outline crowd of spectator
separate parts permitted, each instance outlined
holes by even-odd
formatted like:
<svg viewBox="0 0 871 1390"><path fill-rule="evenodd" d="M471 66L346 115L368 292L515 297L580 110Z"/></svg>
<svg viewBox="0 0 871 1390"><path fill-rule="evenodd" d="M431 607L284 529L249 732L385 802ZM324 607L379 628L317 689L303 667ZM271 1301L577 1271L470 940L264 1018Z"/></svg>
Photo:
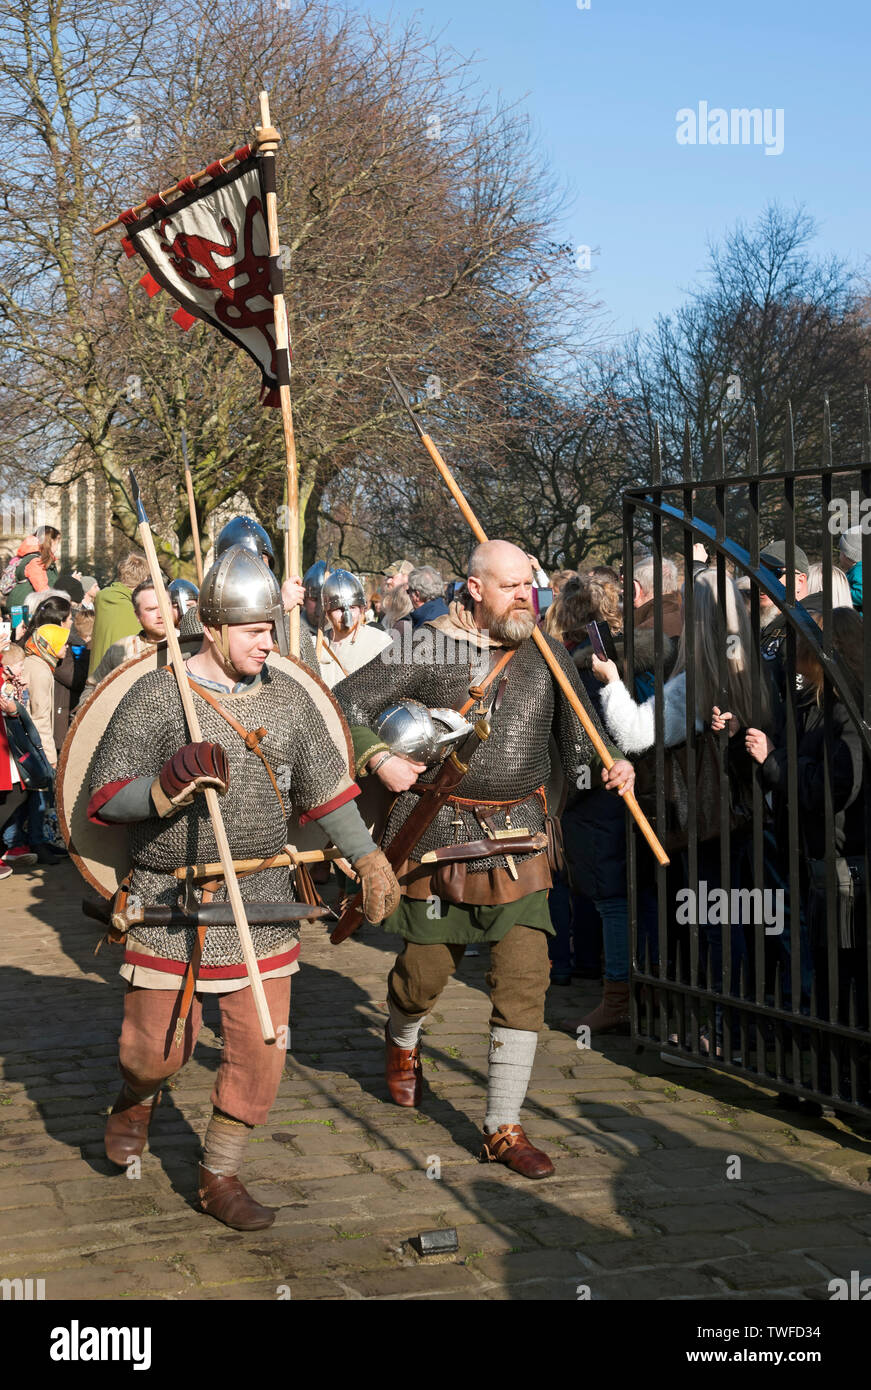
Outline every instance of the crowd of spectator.
<svg viewBox="0 0 871 1390"><path fill-rule="evenodd" d="M662 558L662 758L667 767L680 767L687 737L687 660L691 649L696 700L690 721L696 752L697 877L689 884L687 851L676 833L668 873L667 962L659 972L659 926L652 857L642 849L637 858L638 946L640 966L647 972L689 982L690 932L697 931L698 971L693 983L720 993L724 990L723 931L719 922L684 925L674 907L686 887L740 889L753 888L753 769L760 768L764 885L783 896L783 929L765 938L765 959L755 959L755 924L730 918L731 968L727 993L755 1000L760 975L766 1002L827 1019L837 970L837 1003L832 1020L868 1029L868 963L865 907L867 766L858 729L833 683L830 771L825 762L824 672L816 644L805 630L797 635L794 673L787 668L787 620L779 605L760 593L759 685L752 689L751 579L727 573L724 605L720 602L716 569L697 546L693 568L694 641L689 641L684 619L686 582L681 561ZM571 790L562 820L566 859L564 880L550 896L553 921L552 982L595 976L601 958L603 999L580 1023L595 1033L627 1028L630 1002L625 819L604 792ZM545 620L546 631L565 645L609 736L636 765L638 795L656 757L652 557L642 555L633 566L633 667L625 666L622 574L604 567L557 577L561 589ZM861 565L857 529L841 538L840 566L831 568L831 645L846 689L863 708L863 641ZM799 902L790 903L787 706L790 679L795 682ZM823 567L794 546L796 600L819 628L823 623ZM716 737L728 737L724 767L729 786L730 829L729 880L724 883L721 864L720 785L716 755L705 756ZM725 1057L724 1009L715 1008L700 1039L700 1050ZM787 587L786 546L775 540L761 553L761 562ZM617 660L601 660L586 634L591 622L608 625ZM836 891L835 921L827 913L827 794L831 799L831 841ZM792 999L793 951L799 954L800 999ZM837 1082L851 1098L847 1052ZM835 1084L825 1056L817 1079L822 1087ZM859 1084L863 1104L869 1097L867 1057ZM653 817L656 801L653 787L645 809Z"/></svg>
<svg viewBox="0 0 871 1390"><path fill-rule="evenodd" d="M7 878L15 868L60 863L68 854L58 823L54 790L57 761L76 708L108 673L165 635L145 557L134 551L121 558L114 581L102 589L93 576L58 569L57 559L61 538L57 529L46 525L22 542L0 578L0 600L3 624L0 634L0 878Z"/></svg>

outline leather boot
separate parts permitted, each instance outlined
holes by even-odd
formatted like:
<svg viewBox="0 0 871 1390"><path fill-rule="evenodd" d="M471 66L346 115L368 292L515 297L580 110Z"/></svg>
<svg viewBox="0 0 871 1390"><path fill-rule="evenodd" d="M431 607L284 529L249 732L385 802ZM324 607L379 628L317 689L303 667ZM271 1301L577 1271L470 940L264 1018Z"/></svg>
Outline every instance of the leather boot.
<svg viewBox="0 0 871 1390"><path fill-rule="evenodd" d="M606 978L604 982L603 998L597 1008L580 1021L580 1026L588 1026L592 1033L602 1033L621 1028L628 1028L629 1020L630 987L628 981L611 981Z"/></svg>
<svg viewBox="0 0 871 1390"><path fill-rule="evenodd" d="M200 1164L198 1168L200 1205L202 1210L235 1230L252 1231L264 1229L274 1223L276 1211L257 1202L251 1197L237 1176L220 1176L212 1173Z"/></svg>
<svg viewBox="0 0 871 1390"><path fill-rule="evenodd" d="M391 1097L397 1105L416 1108L420 1106L422 1093L422 1066L419 1043L411 1050L402 1049L394 1043L389 1031L389 1022L385 1027L386 1054L385 1063L385 1073L387 1085Z"/></svg>
<svg viewBox="0 0 871 1390"><path fill-rule="evenodd" d="M493 1134L484 1133L484 1143L479 1155L479 1162L499 1162L526 1177L535 1179L544 1178L554 1173L554 1165L546 1154L532 1146L520 1124L510 1125L500 1125Z"/></svg>
<svg viewBox="0 0 871 1390"><path fill-rule="evenodd" d="M113 1163L126 1168L129 1157L141 1157L148 1137L149 1126L154 1107L159 1102L159 1092L152 1103L141 1104L124 1085L121 1090L107 1119L104 1139L106 1155Z"/></svg>

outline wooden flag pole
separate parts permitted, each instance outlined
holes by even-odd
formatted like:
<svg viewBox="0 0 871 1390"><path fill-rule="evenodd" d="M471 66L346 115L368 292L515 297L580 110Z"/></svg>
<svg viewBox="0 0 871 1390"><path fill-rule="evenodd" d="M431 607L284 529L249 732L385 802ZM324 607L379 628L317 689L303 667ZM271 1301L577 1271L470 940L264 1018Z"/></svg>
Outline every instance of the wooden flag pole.
<svg viewBox="0 0 871 1390"><path fill-rule="evenodd" d="M193 540L198 587L202 588L203 576L203 568L200 539L196 507L192 479L187 452L186 431L181 429L181 439L185 473L185 478Z"/></svg>
<svg viewBox="0 0 871 1390"><path fill-rule="evenodd" d="M241 896L216 790L208 786L204 793L215 837L230 904L232 908L255 1006L264 1040L268 1044L274 1044L276 1039L244 906ZM130 480L139 523L139 537L147 559L160 610L165 626L167 644L191 740L201 743L202 734L158 561L149 523L142 503L138 485L131 469Z"/></svg>
<svg viewBox="0 0 871 1390"><path fill-rule="evenodd" d="M488 538L476 516L430 436L424 432L392 370L388 367L388 373L395 389L411 418L420 439L478 541L484 543ZM611 768L614 760L574 690L550 649L542 632L535 625L532 637L570 706L582 724L605 768ZM632 792L626 791L622 797L660 865L667 865L670 861Z"/></svg>
<svg viewBox="0 0 871 1390"><path fill-rule="evenodd" d="M281 136L271 124L268 93L263 91L259 94L261 125L255 139L256 152L272 163L271 174L264 179L266 190L266 213L273 278L273 308L277 356L289 364L290 359L287 314L283 290L283 279L278 262L280 248L274 170L276 152ZM279 381L279 392L286 460L285 559L285 578L300 575L298 473L289 380ZM290 651L298 658L300 649L300 612L297 606L290 611Z"/></svg>

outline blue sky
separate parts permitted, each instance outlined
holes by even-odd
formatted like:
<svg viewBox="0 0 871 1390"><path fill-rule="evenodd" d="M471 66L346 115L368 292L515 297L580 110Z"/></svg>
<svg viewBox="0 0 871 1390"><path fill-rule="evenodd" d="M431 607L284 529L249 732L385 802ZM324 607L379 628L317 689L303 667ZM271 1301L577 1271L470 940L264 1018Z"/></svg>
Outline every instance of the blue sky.
<svg viewBox="0 0 871 1390"><path fill-rule="evenodd" d="M869 269L871 110L868 97L868 61L871 15L867 0L695 0L589 0L589 9L579 9L576 0L444 0L424 8L413 0L356 0L356 7L378 18L419 16L424 29L442 31L442 41L479 58L478 73L485 87L524 101L552 166L570 188L572 207L559 230L562 239L595 248L588 288L606 304L616 333L650 328L657 313L672 311L705 265L707 244L740 219L752 222L768 201L804 205L820 226L814 251L841 255ZM678 145L676 113L705 101L711 107L783 110L783 153L769 156L762 145Z"/></svg>

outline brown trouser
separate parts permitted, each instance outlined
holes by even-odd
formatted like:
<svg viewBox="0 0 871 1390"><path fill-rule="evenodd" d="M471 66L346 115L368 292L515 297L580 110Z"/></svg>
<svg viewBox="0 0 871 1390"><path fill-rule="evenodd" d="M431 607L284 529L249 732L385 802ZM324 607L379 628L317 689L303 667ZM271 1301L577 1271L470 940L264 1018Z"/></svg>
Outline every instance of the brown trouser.
<svg viewBox="0 0 871 1390"><path fill-rule="evenodd" d="M285 1064L290 992L290 975L262 981L277 1040L276 1044L264 1044L250 987L218 996L223 1042L212 1099L214 1105L229 1116L252 1126L265 1123L276 1095ZM180 995L179 991L127 987L119 1054L121 1072L128 1084L140 1091L157 1089L159 1084L179 1071L192 1054L202 1021L202 995L194 995L180 1048L173 1044Z"/></svg>
<svg viewBox="0 0 871 1390"><path fill-rule="evenodd" d="M544 1001L550 978L550 967L546 932L516 923L502 939L490 945L491 961L486 980L491 996L491 1025L536 1032L542 1029L544 1021ZM420 944L407 941L388 977L389 997L399 1009L413 1018L429 1013L463 956L466 945L442 943Z"/></svg>

